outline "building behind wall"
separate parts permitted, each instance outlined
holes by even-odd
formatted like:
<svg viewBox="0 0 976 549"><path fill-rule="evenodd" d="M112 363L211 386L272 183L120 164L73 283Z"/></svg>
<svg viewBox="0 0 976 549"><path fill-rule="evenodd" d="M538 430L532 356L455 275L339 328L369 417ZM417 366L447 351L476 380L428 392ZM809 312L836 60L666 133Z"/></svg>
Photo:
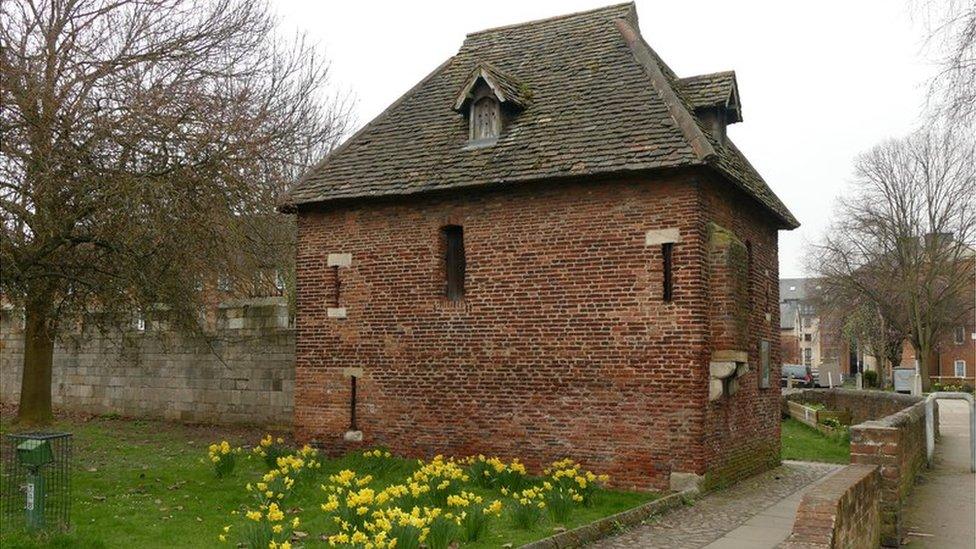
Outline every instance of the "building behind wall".
<svg viewBox="0 0 976 549"><path fill-rule="evenodd" d="M298 436L336 453L366 445L382 445L409 456L489 454L521 458L534 469L567 455L613 477L618 486L662 489L679 480L732 481L779 462L779 385L777 230L797 227L796 221L730 141L724 126L742 119L734 72L679 79L640 37L633 3L469 34L460 51L336 151L292 189L283 207L298 217L295 419Z"/></svg>
<svg viewBox="0 0 976 549"><path fill-rule="evenodd" d="M837 353L833 351L830 338L825 332L825 321L822 317L817 305L817 294L819 287L817 280L813 278L785 278L779 280L780 320L780 340L783 347L784 363L803 364L818 372L825 365L832 368L838 361Z"/></svg>

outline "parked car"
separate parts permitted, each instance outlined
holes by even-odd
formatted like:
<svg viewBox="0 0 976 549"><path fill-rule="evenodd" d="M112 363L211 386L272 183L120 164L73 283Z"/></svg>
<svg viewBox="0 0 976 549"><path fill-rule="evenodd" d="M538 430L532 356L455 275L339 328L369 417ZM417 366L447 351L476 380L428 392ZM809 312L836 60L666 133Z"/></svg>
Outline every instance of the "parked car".
<svg viewBox="0 0 976 549"><path fill-rule="evenodd" d="M788 387L788 380L792 377L794 387L801 387L808 388L814 386L815 381L811 367L800 364L783 364L781 370L781 387Z"/></svg>

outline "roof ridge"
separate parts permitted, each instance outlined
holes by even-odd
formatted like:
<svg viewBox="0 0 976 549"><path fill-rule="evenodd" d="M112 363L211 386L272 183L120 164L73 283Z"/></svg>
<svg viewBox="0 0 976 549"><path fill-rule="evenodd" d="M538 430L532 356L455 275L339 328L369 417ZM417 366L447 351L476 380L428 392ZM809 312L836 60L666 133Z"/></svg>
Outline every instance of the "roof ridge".
<svg viewBox="0 0 976 549"><path fill-rule="evenodd" d="M730 75L734 75L736 70L726 70L724 71L719 71L708 73L699 74L683 77L678 78L679 81L685 81L698 78L703 78L719 76Z"/></svg>
<svg viewBox="0 0 976 549"><path fill-rule="evenodd" d="M706 162L713 158L717 157L717 153L699 126L697 121L688 110L655 60L657 56L640 34L626 20L618 19L615 23L625 42L630 49L636 61L641 65L651 82L652 86L661 98L685 139L699 160Z"/></svg>
<svg viewBox="0 0 976 549"><path fill-rule="evenodd" d="M630 7L632 11L636 10L635 1L631 1L594 8L550 17L493 27L467 33L466 37L516 28L526 27L532 25L546 23L590 14L603 11L608 11L626 6Z"/></svg>

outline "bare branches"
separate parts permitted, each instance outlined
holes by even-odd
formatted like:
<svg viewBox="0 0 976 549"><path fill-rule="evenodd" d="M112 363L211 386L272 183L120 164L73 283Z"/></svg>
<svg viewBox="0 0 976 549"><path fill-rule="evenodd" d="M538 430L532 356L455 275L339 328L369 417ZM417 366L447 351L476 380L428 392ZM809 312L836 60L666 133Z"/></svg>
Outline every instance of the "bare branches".
<svg viewBox="0 0 976 549"><path fill-rule="evenodd" d="M2 75L0 92L0 260L3 264L2 292L11 300L28 299L32 293L55 296L62 320L94 309L122 316L137 308L163 304L195 321L199 282L224 273L236 278L250 278L255 270L290 263L291 221L274 217L276 196L312 162L335 145L348 127L348 101L330 89L328 61L302 36L287 40L277 32L277 21L263 0L17 0L3 3L0 28ZM268 234L256 239L255 230Z"/></svg>
<svg viewBox="0 0 976 549"><path fill-rule="evenodd" d="M976 239L976 215L973 192L976 187L976 154L972 137L956 129L935 127L921 131L906 138L885 142L859 157L855 165L854 188L839 209L837 218L820 244L814 247L816 261L811 267L820 275L827 299L847 311L876 311L888 330L893 330L910 339L925 361L942 334L973 314L974 255L973 244Z"/></svg>
<svg viewBox="0 0 976 549"><path fill-rule="evenodd" d="M936 57L939 69L930 86L930 101L938 118L968 127L971 132L976 126L976 5L970 0L926 0L918 2L916 8L925 23L928 36L926 44Z"/></svg>

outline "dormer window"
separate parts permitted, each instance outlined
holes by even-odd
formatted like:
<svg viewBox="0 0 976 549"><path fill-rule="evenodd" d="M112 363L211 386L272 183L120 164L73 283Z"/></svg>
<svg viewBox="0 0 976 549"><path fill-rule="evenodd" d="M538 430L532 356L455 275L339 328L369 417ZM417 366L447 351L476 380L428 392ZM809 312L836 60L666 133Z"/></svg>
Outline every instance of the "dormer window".
<svg viewBox="0 0 976 549"><path fill-rule="evenodd" d="M500 111L498 101L491 97L486 96L474 102L471 108L470 123L470 140L473 142L479 142L493 140L497 139L500 133L501 128Z"/></svg>
<svg viewBox="0 0 976 549"><path fill-rule="evenodd" d="M468 123L468 140L470 145L489 145L497 141L504 129L505 121L511 121L528 103L528 92L525 86L513 77L486 63L478 63L471 73L456 98L453 109L466 116Z"/></svg>

